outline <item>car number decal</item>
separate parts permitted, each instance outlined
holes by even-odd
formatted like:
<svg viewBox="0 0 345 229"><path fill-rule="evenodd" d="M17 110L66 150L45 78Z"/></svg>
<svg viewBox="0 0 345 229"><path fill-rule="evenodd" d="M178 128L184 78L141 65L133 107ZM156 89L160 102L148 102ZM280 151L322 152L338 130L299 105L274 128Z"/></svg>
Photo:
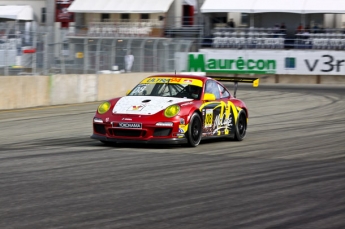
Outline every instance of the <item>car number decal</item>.
<svg viewBox="0 0 345 229"><path fill-rule="evenodd" d="M213 119L213 109L206 109L205 118L205 126L206 128L211 127L212 127Z"/></svg>

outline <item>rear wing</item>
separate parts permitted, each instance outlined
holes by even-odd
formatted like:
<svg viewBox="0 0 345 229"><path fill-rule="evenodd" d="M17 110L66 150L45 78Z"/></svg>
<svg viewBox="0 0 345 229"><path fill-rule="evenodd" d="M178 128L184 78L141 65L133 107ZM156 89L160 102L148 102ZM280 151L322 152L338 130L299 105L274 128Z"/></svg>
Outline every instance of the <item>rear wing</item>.
<svg viewBox="0 0 345 229"><path fill-rule="evenodd" d="M253 87L258 87L259 85L259 78L253 78L239 77L235 77L217 76L206 76L208 77L221 82L234 82L234 96L236 99L236 93L238 86L238 84L239 82L244 83L252 83Z"/></svg>

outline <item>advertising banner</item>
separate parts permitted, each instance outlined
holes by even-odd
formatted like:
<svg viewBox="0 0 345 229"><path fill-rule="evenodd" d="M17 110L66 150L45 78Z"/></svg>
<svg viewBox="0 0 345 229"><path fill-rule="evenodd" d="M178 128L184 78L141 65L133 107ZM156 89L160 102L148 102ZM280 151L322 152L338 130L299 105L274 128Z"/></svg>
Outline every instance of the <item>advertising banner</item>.
<svg viewBox="0 0 345 229"><path fill-rule="evenodd" d="M345 51L314 50L228 50L206 49L201 49L200 52L190 53L175 53L175 61L176 71L216 73L235 74L282 74L305 75L345 75Z"/></svg>
<svg viewBox="0 0 345 229"><path fill-rule="evenodd" d="M68 12L68 9L70 5L71 5L74 0L56 0L56 22L74 22L74 13Z"/></svg>

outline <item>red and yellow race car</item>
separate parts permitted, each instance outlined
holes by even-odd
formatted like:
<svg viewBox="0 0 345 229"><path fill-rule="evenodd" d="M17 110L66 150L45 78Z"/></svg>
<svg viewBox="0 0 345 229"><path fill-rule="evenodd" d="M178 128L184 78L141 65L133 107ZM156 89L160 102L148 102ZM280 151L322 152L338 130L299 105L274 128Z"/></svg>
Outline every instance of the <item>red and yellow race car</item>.
<svg viewBox="0 0 345 229"><path fill-rule="evenodd" d="M233 138L239 141L243 140L246 134L248 119L248 110L244 102L236 98L236 93L238 82L243 82L252 83L254 87L258 87L259 79L255 78L216 77L212 77L189 75L158 75L148 77L143 80L123 97L115 98L111 99L100 104L93 119L93 133L91 138L99 140L104 143L114 142L119 143L137 142L142 143L173 143L182 144L186 143L194 147L198 145L202 139L220 137L228 137ZM235 83L235 89L233 96L220 81Z"/></svg>

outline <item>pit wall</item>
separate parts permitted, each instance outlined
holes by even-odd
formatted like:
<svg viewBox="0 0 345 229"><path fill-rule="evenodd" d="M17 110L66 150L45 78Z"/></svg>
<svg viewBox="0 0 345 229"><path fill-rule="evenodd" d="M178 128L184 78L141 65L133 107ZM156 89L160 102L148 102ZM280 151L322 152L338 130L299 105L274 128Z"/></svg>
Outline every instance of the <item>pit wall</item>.
<svg viewBox="0 0 345 229"><path fill-rule="evenodd" d="M143 79L151 75L168 74L166 73L125 73L127 74L71 75L33 76L0 76L0 110L15 109L55 105L71 104L106 100L111 98L125 95L128 90L132 88ZM321 76L277 75L271 75L267 76L251 76L260 78L260 84L272 84L276 83L289 84L312 84L345 85L345 76Z"/></svg>

